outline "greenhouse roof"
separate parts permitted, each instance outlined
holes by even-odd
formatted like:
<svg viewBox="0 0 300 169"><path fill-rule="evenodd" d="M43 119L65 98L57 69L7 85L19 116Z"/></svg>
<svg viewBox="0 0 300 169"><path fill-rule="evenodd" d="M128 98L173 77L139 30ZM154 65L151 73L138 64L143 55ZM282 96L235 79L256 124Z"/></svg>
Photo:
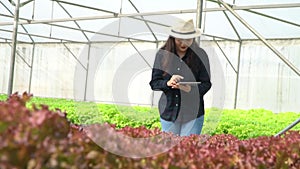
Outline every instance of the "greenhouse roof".
<svg viewBox="0 0 300 169"><path fill-rule="evenodd" d="M20 42L27 42L31 43L42 42L93 42L118 41L122 39L128 40L128 39L154 42L165 40L165 36L164 31L178 19L182 19L193 18L195 23L203 30L205 37L210 38L233 40L240 40L257 39L258 35L268 39L295 39L300 38L300 0L288 0L284 1L278 0L223 0L209 0L205 1L197 0L188 0L184 1L180 0L153 0L149 1L143 0L112 0L108 1L104 0L100 1L88 0L83 1L79 0L0 0L0 42L12 42L14 30L14 21L17 20L15 7L20 3L18 25L19 23L17 39ZM203 9L200 13L201 5Z"/></svg>

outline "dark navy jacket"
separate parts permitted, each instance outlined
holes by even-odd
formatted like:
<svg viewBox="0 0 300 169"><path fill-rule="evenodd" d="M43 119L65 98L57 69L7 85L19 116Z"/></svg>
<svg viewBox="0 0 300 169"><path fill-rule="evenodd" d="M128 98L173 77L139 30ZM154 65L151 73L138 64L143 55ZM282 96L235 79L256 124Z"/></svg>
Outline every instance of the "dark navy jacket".
<svg viewBox="0 0 300 169"><path fill-rule="evenodd" d="M159 90L164 91L159 101L159 107L160 117L165 120L174 122L177 121L182 122L186 122L194 119L204 115L204 102L203 97L207 91L211 88L210 73L210 69L208 57L205 51L198 47L193 47L193 51L190 47L186 53L193 52L198 56L194 64L198 67L198 71L192 71L190 67L186 64L187 60L190 55L187 54L181 59L175 54L162 50L162 49L157 52L154 64L152 71L152 78L149 84L153 90ZM180 81L195 82L201 82L201 84L195 85L191 85L192 89L188 93L178 89L173 89L167 85L167 81L175 74L180 75L184 77L184 79ZM162 66L165 59L169 60L168 66Z"/></svg>

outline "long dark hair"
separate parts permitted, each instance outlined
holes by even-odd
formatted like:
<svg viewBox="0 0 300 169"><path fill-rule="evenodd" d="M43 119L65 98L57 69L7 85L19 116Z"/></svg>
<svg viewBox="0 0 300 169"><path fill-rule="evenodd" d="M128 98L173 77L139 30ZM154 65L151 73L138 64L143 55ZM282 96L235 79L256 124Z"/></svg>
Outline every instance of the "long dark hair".
<svg viewBox="0 0 300 169"><path fill-rule="evenodd" d="M197 47L198 48L199 48L198 44L197 44L194 39L193 42L189 48L187 49L186 54L187 58L186 63L191 70L194 74L199 71L199 65L198 65L194 63L199 63L198 61L199 59L199 55L198 57L195 51ZM170 35L166 42L161 48L161 50L163 50L168 51L164 53L167 55L172 55L176 54L176 51L175 38L171 36ZM167 70L170 65L169 65L172 61L173 56L165 56L167 57L163 57L162 64L162 66L163 70ZM166 71L163 75L165 76L167 74Z"/></svg>

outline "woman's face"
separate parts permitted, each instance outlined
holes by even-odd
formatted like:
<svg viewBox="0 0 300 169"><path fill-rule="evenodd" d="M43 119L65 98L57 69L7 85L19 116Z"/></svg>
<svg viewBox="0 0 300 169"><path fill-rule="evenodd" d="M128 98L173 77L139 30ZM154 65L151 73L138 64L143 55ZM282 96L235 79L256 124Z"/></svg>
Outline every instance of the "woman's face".
<svg viewBox="0 0 300 169"><path fill-rule="evenodd" d="M175 43L177 52L182 52L180 53L186 52L186 51L191 44L193 43L193 39L185 39L175 38Z"/></svg>

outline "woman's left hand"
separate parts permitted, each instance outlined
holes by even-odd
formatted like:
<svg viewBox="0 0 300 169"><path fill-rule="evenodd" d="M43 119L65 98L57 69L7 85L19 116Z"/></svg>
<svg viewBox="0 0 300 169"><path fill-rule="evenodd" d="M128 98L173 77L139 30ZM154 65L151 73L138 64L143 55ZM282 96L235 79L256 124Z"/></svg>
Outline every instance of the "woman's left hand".
<svg viewBox="0 0 300 169"><path fill-rule="evenodd" d="M191 91L191 86L189 85L180 85L179 83L178 88L188 93L189 92Z"/></svg>

